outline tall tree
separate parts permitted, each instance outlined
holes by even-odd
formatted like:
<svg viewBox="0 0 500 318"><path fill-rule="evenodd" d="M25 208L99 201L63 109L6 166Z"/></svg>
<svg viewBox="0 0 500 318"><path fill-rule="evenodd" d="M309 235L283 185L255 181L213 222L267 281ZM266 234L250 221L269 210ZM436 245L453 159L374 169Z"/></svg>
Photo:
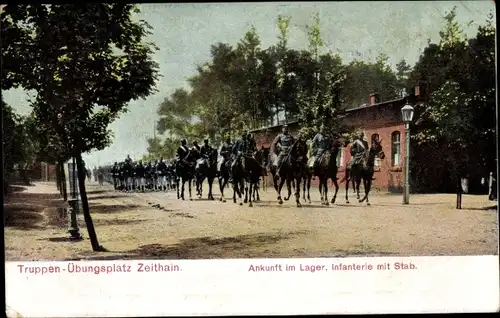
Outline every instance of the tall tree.
<svg viewBox="0 0 500 318"><path fill-rule="evenodd" d="M136 6L128 4L43 5L9 5L2 12L2 25L6 22L10 28L2 33L2 47L5 43L8 58L14 61L13 65L22 65L8 71L16 76L9 76L13 80L2 82L2 90L20 84L24 89L37 91L37 96L33 106L37 119L50 127L56 143L64 143L76 159L79 173L79 183L85 219L93 249L100 250L90 214L85 189L85 167L81 154L96 149L101 150L109 144L110 138L109 124L125 111L129 101L146 97L154 91L158 65L150 57L156 48L152 43L144 42L151 28L145 21L134 21L131 14L139 12ZM16 57L16 52L25 52L25 55ZM19 42L20 34L23 42Z"/></svg>
<svg viewBox="0 0 500 318"><path fill-rule="evenodd" d="M194 119L194 104L190 94L185 89L176 89L170 97L166 98L159 106L157 111L159 118L157 126L157 130L159 134L166 134L173 137L185 137L189 138L188 132L193 124Z"/></svg>
<svg viewBox="0 0 500 318"><path fill-rule="evenodd" d="M260 46L261 44L260 39L256 31L255 27L251 27L237 45L236 50L236 56L235 66L238 67L237 72L237 78L236 82L239 86L237 89L238 103L244 107L244 111L238 116L234 118L233 123L237 130L243 130L252 128L256 128L258 122L259 104L257 101L259 94L259 89L258 85L260 76L258 72L261 62L259 58L261 50Z"/></svg>
<svg viewBox="0 0 500 318"><path fill-rule="evenodd" d="M321 38L319 14L315 14L314 22L309 31L309 52L314 62L309 64L314 74L312 95L309 90L301 90L298 98L300 114L300 118L303 128L303 132L309 137L323 125L328 134L339 134L343 132L344 128L342 123L343 113L343 102L341 94L344 85L345 77L345 69L339 56L331 53L324 54L320 54L320 49L324 44Z"/></svg>
<svg viewBox="0 0 500 318"><path fill-rule="evenodd" d="M30 117L21 116L15 113L10 105L4 102L2 97L1 102L3 129L3 152L4 164L3 168L4 172L3 178L4 186L4 193L8 187L14 172L18 171L26 183L27 181L26 175L24 173L31 165L35 159L36 145L33 140L33 136L31 133Z"/></svg>
<svg viewBox="0 0 500 318"><path fill-rule="evenodd" d="M373 93L378 93L381 100L391 100L400 96L401 86L405 83L400 81L395 73L390 67L388 63L388 57L384 54L380 54L373 63L359 60L354 60L346 66L346 73L347 75L343 95L345 99L346 106L350 108L358 107L369 102L369 96Z"/></svg>

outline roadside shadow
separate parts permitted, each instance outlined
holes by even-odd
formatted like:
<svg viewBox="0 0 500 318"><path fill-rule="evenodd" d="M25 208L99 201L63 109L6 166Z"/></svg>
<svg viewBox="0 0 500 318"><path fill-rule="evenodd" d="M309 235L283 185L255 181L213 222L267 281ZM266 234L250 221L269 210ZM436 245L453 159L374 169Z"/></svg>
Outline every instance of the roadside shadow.
<svg viewBox="0 0 500 318"><path fill-rule="evenodd" d="M22 191L24 192L15 192L7 196L5 199L3 216L4 220L4 227L11 227L24 230L33 229L43 229L46 224L44 224L45 218L44 219L45 210L60 207L64 207L65 203L60 195L56 193L42 194L44 193L29 193Z"/></svg>
<svg viewBox="0 0 500 318"><path fill-rule="evenodd" d="M88 196L90 194L99 194L108 193L111 191L107 190L88 190L87 192Z"/></svg>
<svg viewBox="0 0 500 318"><path fill-rule="evenodd" d="M39 229L43 228L40 224L43 220L43 216L42 214L44 207L38 205L16 204L17 205L11 204L7 205L4 205L4 227L10 227L22 230Z"/></svg>
<svg viewBox="0 0 500 318"><path fill-rule="evenodd" d="M119 195L101 195L88 197L88 201L100 200L111 199L116 199L128 197L128 196L121 194L117 194Z"/></svg>
<svg viewBox="0 0 500 318"><path fill-rule="evenodd" d="M141 223L147 221L143 219L95 219L93 223L96 225L102 226L129 225Z"/></svg>
<svg viewBox="0 0 500 318"><path fill-rule="evenodd" d="M120 253L122 255L101 255L89 256L85 259L94 260L136 259L219 259L228 258L228 254L233 258L259 258L266 257L265 252L252 252L248 249L255 248L261 248L307 233L304 231L296 231L298 232L280 233L264 233L217 238L213 237L207 237L191 238L182 240L177 244L168 245L156 244L143 245L135 249Z"/></svg>
<svg viewBox="0 0 500 318"><path fill-rule="evenodd" d="M472 208L463 208L463 210L468 210L485 211L494 211L498 210L498 205L494 205L490 206L476 208L474 207Z"/></svg>
<svg viewBox="0 0 500 318"><path fill-rule="evenodd" d="M22 192L26 191L28 186L33 186L31 185L11 185L8 187L8 191L9 195L11 193Z"/></svg>
<svg viewBox="0 0 500 318"><path fill-rule="evenodd" d="M89 207L91 211L91 213L102 214L122 213L131 210L145 209L143 208L146 208L139 205L132 204L122 205L119 204L115 205L100 204L94 203L89 203Z"/></svg>

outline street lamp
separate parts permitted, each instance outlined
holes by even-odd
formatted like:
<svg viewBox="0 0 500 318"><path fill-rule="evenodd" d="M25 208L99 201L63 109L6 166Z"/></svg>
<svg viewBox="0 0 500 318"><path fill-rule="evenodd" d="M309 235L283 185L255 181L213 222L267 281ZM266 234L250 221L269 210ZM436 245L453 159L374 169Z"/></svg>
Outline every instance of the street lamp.
<svg viewBox="0 0 500 318"><path fill-rule="evenodd" d="M404 177L405 182L404 189L403 204L409 204L409 163L410 141L410 129L409 125L413 118L414 112L414 108L410 105L406 104L401 110L403 122L405 123L405 157L404 161L405 167L405 179Z"/></svg>

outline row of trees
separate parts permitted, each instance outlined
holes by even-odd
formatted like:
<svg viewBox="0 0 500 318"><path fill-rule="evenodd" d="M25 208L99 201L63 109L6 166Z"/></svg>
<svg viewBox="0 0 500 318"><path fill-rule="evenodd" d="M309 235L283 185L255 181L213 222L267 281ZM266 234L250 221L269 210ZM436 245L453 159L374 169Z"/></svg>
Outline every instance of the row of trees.
<svg viewBox="0 0 500 318"><path fill-rule="evenodd" d="M263 48L256 30L252 27L234 47L224 42L210 46L211 60L198 66L196 74L188 79L190 90L178 89L159 105L157 131L162 137L149 139L148 157L173 156L181 138L196 139L207 137L217 142L224 138L237 136L243 130L268 126L291 120L299 120L303 122L304 131L309 134L324 122L333 133L341 130L342 110L347 107L356 107L367 102L370 94L376 92L385 100L400 96L403 89L405 80L410 68L404 60L399 63L395 72L390 68L387 55L381 54L372 62L357 60L345 65L339 55L331 52L325 52L321 32L319 16L316 15L309 29L309 48L300 50L288 47L290 17L278 16L277 21L277 43L267 48Z"/></svg>
<svg viewBox="0 0 500 318"><path fill-rule="evenodd" d="M438 43L429 43L413 67L404 60L399 62L394 70L389 66L387 55L381 54L372 62L357 60L345 64L337 54L323 51L319 17L315 17L309 29L309 48L301 51L288 47L288 27L292 18L279 16L277 20L278 42L264 50L254 28L250 29L235 47L225 43L211 45L211 60L198 67L197 74L189 78L190 90L178 89L159 105L157 130L163 137L149 139L149 153L145 159L161 156L169 157L173 155L181 138L196 140L207 137L216 142L227 136L236 137L241 130L275 124L280 120L284 121L295 119L302 121L303 130L309 134L323 123L333 132L342 132L342 110L368 102L369 94L377 91L383 101L398 97L418 84L427 95L427 102L415 106L415 118L412 130L415 134L411 142L413 182L422 189L434 191L454 190L441 180L452 180L460 166L468 166L468 170L479 171L484 177L485 171L493 171L495 165L495 28L492 14L478 28L475 37L467 38L456 18L456 8L446 14ZM436 159L433 165L420 164L431 157Z"/></svg>
<svg viewBox="0 0 500 318"><path fill-rule="evenodd" d="M93 249L100 250L90 214L85 189L85 168L81 153L104 149L111 141L112 134L108 129L109 124L126 111L129 101L146 97L155 91L158 67L151 57L156 46L145 41L152 28L144 21L137 21L131 16L139 10L132 4L74 4L34 4L30 5L8 4L2 8L1 19L2 70L1 89L6 90L19 87L35 93L30 102L32 110L29 120L32 124L31 136L38 159L51 163L56 163L60 166L71 158L76 158L83 211ZM17 147L24 147L9 130L4 128L5 140L14 139Z"/></svg>

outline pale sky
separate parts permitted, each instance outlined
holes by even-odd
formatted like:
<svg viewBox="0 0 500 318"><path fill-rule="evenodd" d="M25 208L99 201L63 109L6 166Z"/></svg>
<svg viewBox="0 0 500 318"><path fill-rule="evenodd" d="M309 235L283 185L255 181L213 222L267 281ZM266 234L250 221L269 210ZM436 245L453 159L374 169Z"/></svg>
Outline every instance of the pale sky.
<svg viewBox="0 0 500 318"><path fill-rule="evenodd" d="M438 40L440 31L444 24L443 15L457 5L457 17L469 36L474 36L478 23L483 24L490 12L495 13L494 1L447 1L381 2L372 1L368 2L325 2L225 3L167 4L140 4L141 13L137 17L147 21L155 28L150 39L161 49L154 56L159 65L162 76L157 85L159 92L143 100L134 101L129 104L129 112L123 115L109 127L114 133L114 143L104 150L83 155L88 167L107 164L117 160L123 160L128 154L137 159L147 152L147 138L153 137L154 123L157 119L156 111L160 103L176 89L187 86L186 79L195 74L197 65L210 60L209 50L211 45L221 41L234 46L252 25L256 28L264 49L276 43L278 33L276 21L278 15L291 16L289 47L295 48L307 48L307 35L305 25L310 24L315 11L320 15L322 36L328 50L339 53L346 63L357 57L356 52L360 52L362 60L369 60L381 53L387 54L392 65L404 58L413 66L430 38L434 42ZM28 114L30 110L26 93L20 89L3 92L4 100L22 114ZM471 20L475 22L469 27L465 26Z"/></svg>

